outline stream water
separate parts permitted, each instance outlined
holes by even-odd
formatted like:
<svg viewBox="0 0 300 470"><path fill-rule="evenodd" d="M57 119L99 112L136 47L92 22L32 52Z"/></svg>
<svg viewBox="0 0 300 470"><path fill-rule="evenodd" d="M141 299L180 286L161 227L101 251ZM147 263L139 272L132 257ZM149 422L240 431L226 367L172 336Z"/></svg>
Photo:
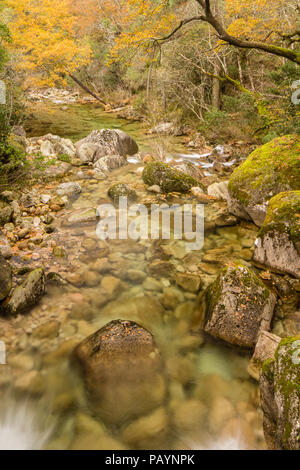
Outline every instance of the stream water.
<svg viewBox="0 0 300 470"><path fill-rule="evenodd" d="M7 366L0 366L0 448L101 449L248 449L265 449L257 383L249 377L247 370L250 355L225 346L195 331L194 305L196 294L184 290L167 277L149 275L149 266L156 250L166 253L178 272L199 272L204 287L214 280L219 269L224 263L237 258L248 260L250 250L256 237L256 231L249 226L220 227L206 234L204 249L188 253L182 240L164 240L160 246L148 240L100 242L95 234L96 224L66 227L61 223L70 214L80 209L96 207L103 201L109 202L106 189L115 182L127 183L134 186L142 203L151 202L155 196L147 194L135 164L132 163L110 173L105 181L98 181L89 176L88 169L69 178L79 182L83 190L79 197L58 214L55 224L57 229L49 238L49 245L60 247L64 253L62 258L49 256L49 246L38 246L39 260L26 259L17 260L25 265L45 265L47 272L56 272L72 282L62 286L50 285L40 303L27 314L0 323L7 347ZM153 334L165 365L165 388L160 391L159 407L148 413L146 418L131 422L125 419L117 423L109 417L114 415L117 404L108 402L104 422L98 415L88 399L82 379L74 368L70 356L75 345L110 321L118 318L136 321ZM51 132L76 141L85 136L93 129L106 127L122 129L133 136L145 152L162 143L146 136L142 125L119 119L93 106L73 105L63 109L53 106L48 115L40 113L38 119L33 116L26 124L31 136L42 135ZM107 274L119 280L118 289L103 297L100 283ZM179 138L169 138L167 143L169 154L186 153ZM175 197L170 195L165 202L189 202L190 196ZM206 208L206 217L212 217L218 207L211 203ZM129 279L127 275L129 268L140 274L134 279ZM52 187L38 187L42 193L51 194ZM139 400L147 402L148 396L141 396ZM36 328L45 325L44 330L37 332ZM137 403L137 407L143 408L143 403Z"/></svg>

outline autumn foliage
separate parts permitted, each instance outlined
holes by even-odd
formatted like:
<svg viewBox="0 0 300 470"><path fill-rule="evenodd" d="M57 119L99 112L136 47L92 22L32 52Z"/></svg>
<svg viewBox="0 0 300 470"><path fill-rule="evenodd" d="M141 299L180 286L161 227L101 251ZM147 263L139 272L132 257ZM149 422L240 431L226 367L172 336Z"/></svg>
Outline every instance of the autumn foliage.
<svg viewBox="0 0 300 470"><path fill-rule="evenodd" d="M12 34L14 54L17 70L24 72L26 77L25 86L50 86L64 82L64 77L68 72L73 73L79 68L88 63L91 57L91 48L84 37L79 37L76 30L77 18L71 12L70 0L7 0L7 4L11 11L11 19L9 25Z"/></svg>

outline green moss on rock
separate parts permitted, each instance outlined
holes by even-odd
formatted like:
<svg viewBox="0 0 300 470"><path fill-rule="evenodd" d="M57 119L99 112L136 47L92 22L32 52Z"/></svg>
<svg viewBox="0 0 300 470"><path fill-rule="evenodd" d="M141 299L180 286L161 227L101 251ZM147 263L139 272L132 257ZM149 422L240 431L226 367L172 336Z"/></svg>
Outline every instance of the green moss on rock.
<svg viewBox="0 0 300 470"><path fill-rule="evenodd" d="M300 190L294 191L283 192L277 195L270 200L265 221L259 232L258 236L262 238L265 234L273 235L282 233L286 233L295 246L300 242Z"/></svg>
<svg viewBox="0 0 300 470"><path fill-rule="evenodd" d="M109 197L115 202L118 202L119 198L126 197L130 200L134 201L137 197L136 191L132 189L129 185L120 183L116 183L118 184L115 184L109 188L108 193Z"/></svg>
<svg viewBox="0 0 300 470"><path fill-rule="evenodd" d="M231 196L243 205L247 206L253 204L263 204L277 194L284 191L300 189L300 136L296 135L287 135L275 139L252 152L243 164L236 169L231 176L228 188Z"/></svg>
<svg viewBox="0 0 300 470"><path fill-rule="evenodd" d="M199 297L195 309L195 316L199 319L200 325L208 334L232 344L247 348L252 348L256 343L259 333L264 330L268 330L270 325L276 298L274 294L267 288L254 272L242 263L231 263L224 267L217 278Z"/></svg>
<svg viewBox="0 0 300 470"><path fill-rule="evenodd" d="M274 382L276 403L278 404L278 409L281 410L279 418L278 427L280 445L284 449L300 450L300 437L299 433L300 425L300 335L294 337L286 338L282 340L277 349L275 355L275 373Z"/></svg>
<svg viewBox="0 0 300 470"><path fill-rule="evenodd" d="M144 183L150 186L157 185L161 188L164 193L175 192L185 193L189 191L192 187L199 186L203 189L205 189L201 183L196 179L164 163L160 162L151 162L145 166L144 170L142 175Z"/></svg>

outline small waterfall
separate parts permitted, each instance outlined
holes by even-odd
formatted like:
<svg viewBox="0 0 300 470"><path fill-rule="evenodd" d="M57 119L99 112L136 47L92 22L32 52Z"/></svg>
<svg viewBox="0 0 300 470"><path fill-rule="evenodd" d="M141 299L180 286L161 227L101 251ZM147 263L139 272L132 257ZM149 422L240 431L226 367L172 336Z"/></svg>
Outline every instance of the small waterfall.
<svg viewBox="0 0 300 470"><path fill-rule="evenodd" d="M11 399L3 400L5 403L5 410L0 408L0 450L42 450L45 446L51 434L53 427L47 423L47 418L42 422L38 408L34 408L30 403L25 401L21 404Z"/></svg>

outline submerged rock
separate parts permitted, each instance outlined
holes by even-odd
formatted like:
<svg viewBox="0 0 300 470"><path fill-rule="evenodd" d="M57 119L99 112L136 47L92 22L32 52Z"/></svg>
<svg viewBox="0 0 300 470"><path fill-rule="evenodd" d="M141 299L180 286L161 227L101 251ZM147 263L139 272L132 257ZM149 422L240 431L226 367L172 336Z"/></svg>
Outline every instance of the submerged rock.
<svg viewBox="0 0 300 470"><path fill-rule="evenodd" d="M255 245L255 249L253 257L254 261L280 271L288 273L300 278L300 221L299 217L300 211L300 191L282 192L270 200L267 215L263 225L259 232Z"/></svg>
<svg viewBox="0 0 300 470"><path fill-rule="evenodd" d="M261 331L269 329L276 301L276 297L263 283L252 270L242 264L231 264L223 268L215 282L208 287L199 297L194 311L206 333L223 340L231 344L247 348L253 348Z"/></svg>
<svg viewBox="0 0 300 470"><path fill-rule="evenodd" d="M73 213L68 216L63 220L62 225L64 226L83 225L93 223L97 222L96 221L96 209L92 208L87 208L89 209L80 210Z"/></svg>
<svg viewBox="0 0 300 470"><path fill-rule="evenodd" d="M0 301L1 301L7 297L11 289L12 283L12 271L10 266L0 252Z"/></svg>
<svg viewBox="0 0 300 470"><path fill-rule="evenodd" d="M14 315L20 313L24 312L34 305L38 303L45 291L45 274L43 268L38 268L29 273L26 279L20 286L16 287L11 296L6 306L7 312Z"/></svg>
<svg viewBox="0 0 300 470"><path fill-rule="evenodd" d="M114 202L118 202L119 198L126 197L130 200L133 201L137 198L137 195L134 189L132 189L129 185L120 183L117 183L110 187L108 191L108 195Z"/></svg>
<svg viewBox="0 0 300 470"><path fill-rule="evenodd" d="M148 331L132 321L114 320L80 343L74 351L74 359L80 366L83 372L89 397L97 414L107 423L121 423L138 416L149 412L161 404L164 400L166 391L165 383L162 373L162 361L152 336Z"/></svg>
<svg viewBox="0 0 300 470"><path fill-rule="evenodd" d="M82 190L80 185L76 182L65 182L67 183L63 183L58 186L56 191L59 196L65 196L63 195L71 196L75 196L81 193Z"/></svg>
<svg viewBox="0 0 300 470"><path fill-rule="evenodd" d="M296 135L287 135L275 139L252 152L245 162L234 171L230 179L229 186L229 198L228 202L230 211L235 215L248 220L253 220L255 224L261 226L263 223L266 215L268 203L271 198L280 192L299 189L300 185L300 136Z"/></svg>
<svg viewBox="0 0 300 470"><path fill-rule="evenodd" d="M177 192L184 193L188 192L191 188L197 186L202 187L201 183L194 178L164 163L160 162L151 162L145 166L144 170L142 175L144 183L149 186L158 185L164 193L173 192Z"/></svg>
<svg viewBox="0 0 300 470"><path fill-rule="evenodd" d="M117 129L114 130L110 129L103 129L101 130L94 130L85 138L76 143L77 152L79 157L83 163L91 162L95 162L105 156L112 155L117 155L125 157L128 155L135 155L138 151L138 146L134 140L129 135L122 131Z"/></svg>
<svg viewBox="0 0 300 470"><path fill-rule="evenodd" d="M300 342L300 336L283 339L275 352L275 359L267 360L263 365L260 380L261 401L264 414L264 432L269 449L290 450L300 450Z"/></svg>

